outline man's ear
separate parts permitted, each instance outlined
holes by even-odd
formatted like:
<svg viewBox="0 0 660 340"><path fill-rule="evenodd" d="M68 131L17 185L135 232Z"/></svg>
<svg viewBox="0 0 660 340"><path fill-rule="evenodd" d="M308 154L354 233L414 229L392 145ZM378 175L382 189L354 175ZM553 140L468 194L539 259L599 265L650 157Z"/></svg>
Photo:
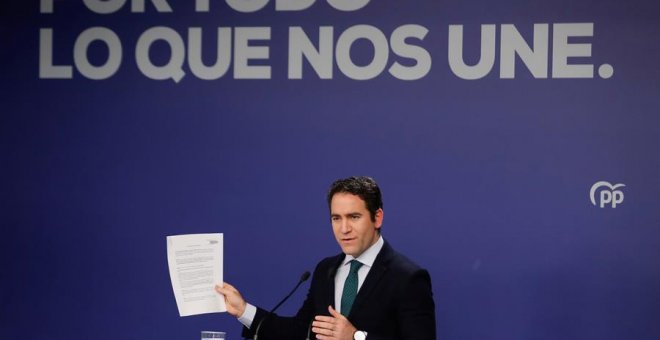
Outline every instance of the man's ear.
<svg viewBox="0 0 660 340"><path fill-rule="evenodd" d="M384 212L382 208L379 208L375 213L375 227L376 229L380 229L382 225L383 222Z"/></svg>

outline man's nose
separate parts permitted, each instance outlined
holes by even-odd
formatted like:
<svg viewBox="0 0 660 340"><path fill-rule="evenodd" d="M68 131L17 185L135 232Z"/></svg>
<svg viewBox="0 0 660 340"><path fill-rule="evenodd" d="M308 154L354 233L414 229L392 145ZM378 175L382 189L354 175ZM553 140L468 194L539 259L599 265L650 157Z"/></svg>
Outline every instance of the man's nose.
<svg viewBox="0 0 660 340"><path fill-rule="evenodd" d="M352 227L349 220L347 219L346 219L341 222L341 232L345 234L350 232L352 229Z"/></svg>

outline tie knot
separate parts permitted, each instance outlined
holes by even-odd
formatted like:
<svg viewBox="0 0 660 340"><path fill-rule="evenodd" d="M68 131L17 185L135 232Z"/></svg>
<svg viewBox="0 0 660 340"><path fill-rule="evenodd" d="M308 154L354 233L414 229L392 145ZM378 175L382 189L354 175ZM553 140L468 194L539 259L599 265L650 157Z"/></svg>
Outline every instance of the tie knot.
<svg viewBox="0 0 660 340"><path fill-rule="evenodd" d="M350 272L352 273L356 273L363 264L360 262L356 260L351 260L350 265L351 265Z"/></svg>

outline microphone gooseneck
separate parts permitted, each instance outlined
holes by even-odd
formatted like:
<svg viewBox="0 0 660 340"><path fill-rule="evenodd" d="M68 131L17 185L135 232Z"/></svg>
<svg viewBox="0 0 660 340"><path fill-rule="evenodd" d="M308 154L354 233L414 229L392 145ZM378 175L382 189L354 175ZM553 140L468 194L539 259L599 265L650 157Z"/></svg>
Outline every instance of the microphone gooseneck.
<svg viewBox="0 0 660 340"><path fill-rule="evenodd" d="M269 313L270 314L274 313L297 289L298 287L310 277L310 273L309 271L305 271L301 276L297 284L296 285L287 296L278 303Z"/></svg>
<svg viewBox="0 0 660 340"><path fill-rule="evenodd" d="M254 340L258 340L259 331L264 321L270 317L281 305L289 299L302 283L306 281L311 275L309 271L305 271L301 276L298 282L295 287L291 290L289 294L284 297L275 307L271 309L265 317L260 320L257 326L255 331Z"/></svg>
<svg viewBox="0 0 660 340"><path fill-rule="evenodd" d="M306 340L311 340L312 331L312 327L313 323L314 320L313 319L310 323L308 328Z"/></svg>

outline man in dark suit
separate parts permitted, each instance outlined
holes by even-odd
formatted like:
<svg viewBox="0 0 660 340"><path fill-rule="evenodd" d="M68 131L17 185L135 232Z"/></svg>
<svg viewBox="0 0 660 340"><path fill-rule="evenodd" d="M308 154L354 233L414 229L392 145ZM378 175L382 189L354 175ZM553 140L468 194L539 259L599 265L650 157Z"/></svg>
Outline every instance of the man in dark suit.
<svg viewBox="0 0 660 340"><path fill-rule="evenodd" d="M228 312L237 317L245 326L242 336L253 337L258 328L259 339L266 340L306 339L311 333L318 339L358 340L399 339L435 339L435 310L429 273L394 250L382 237L380 231L383 220L383 213L381 192L375 181L368 177L351 177L333 182L327 196L334 235L342 250L342 254L324 259L316 266L305 302L296 315L292 317L269 316L265 310L248 304L234 287L226 283L215 288L224 297Z"/></svg>

